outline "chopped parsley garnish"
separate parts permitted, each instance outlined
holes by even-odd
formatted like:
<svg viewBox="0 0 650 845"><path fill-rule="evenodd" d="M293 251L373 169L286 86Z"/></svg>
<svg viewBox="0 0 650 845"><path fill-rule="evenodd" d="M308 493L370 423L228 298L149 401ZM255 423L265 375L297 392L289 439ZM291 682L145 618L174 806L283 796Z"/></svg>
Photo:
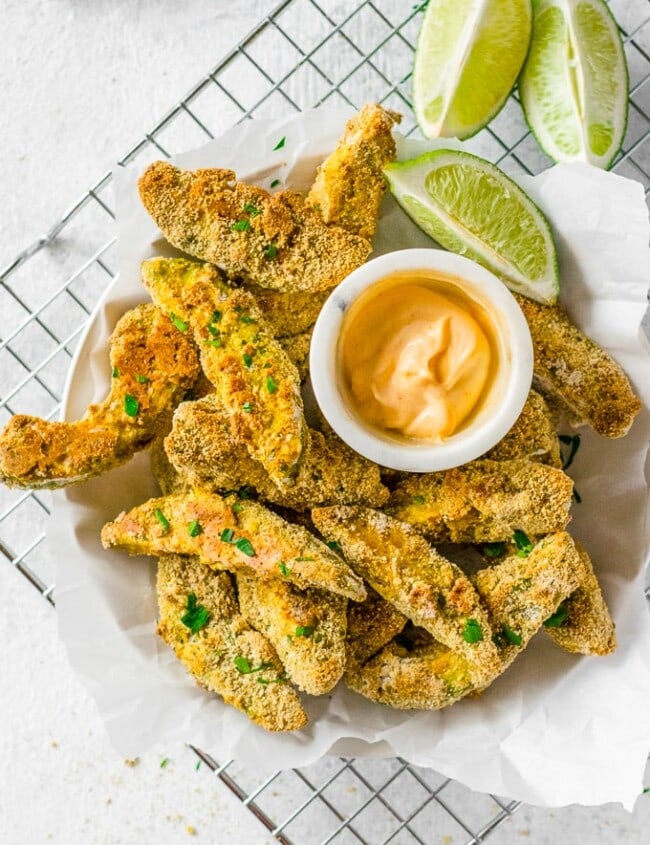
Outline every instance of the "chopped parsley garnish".
<svg viewBox="0 0 650 845"><path fill-rule="evenodd" d="M290 569L284 561L280 561L277 565L280 572L284 577L289 577L291 573Z"/></svg>
<svg viewBox="0 0 650 845"><path fill-rule="evenodd" d="M181 622L190 629L191 633L196 633L204 627L209 622L211 615L209 611L202 605L198 604L196 595L193 592L188 594L187 598L186 611L181 618Z"/></svg>
<svg viewBox="0 0 650 845"><path fill-rule="evenodd" d="M299 556L301 557L297 557L294 559L298 562L303 562L312 561L315 559L311 556Z"/></svg>
<svg viewBox="0 0 650 845"><path fill-rule="evenodd" d="M247 314L242 314L240 317L240 322L246 324L252 324L256 323L256 320L249 315Z"/></svg>
<svg viewBox="0 0 650 845"><path fill-rule="evenodd" d="M255 490L251 487L247 485L243 485L245 486L240 487L237 494L240 499L250 499L254 496Z"/></svg>
<svg viewBox="0 0 650 845"><path fill-rule="evenodd" d="M187 331L188 324L172 312L170 315L170 318L173 324L179 331L183 332Z"/></svg>
<svg viewBox="0 0 650 845"><path fill-rule="evenodd" d="M251 402L244 402L242 406L242 410L247 413L251 413L253 412L253 408Z"/></svg>
<svg viewBox="0 0 650 845"><path fill-rule="evenodd" d="M273 151L276 151L284 147L286 142L286 136L283 136L277 143L273 148Z"/></svg>
<svg viewBox="0 0 650 845"><path fill-rule="evenodd" d="M196 764L195 766L195 770L198 771L201 765L201 762L203 762L199 759Z"/></svg>
<svg viewBox="0 0 650 845"><path fill-rule="evenodd" d="M117 367L113 367L112 372L112 378L118 378L119 376L119 371Z"/></svg>
<svg viewBox="0 0 650 845"><path fill-rule="evenodd" d="M211 336L216 337L220 337L221 333L219 329L211 323L209 323L206 328Z"/></svg>
<svg viewBox="0 0 650 845"><path fill-rule="evenodd" d="M566 605L563 601L558 607L554 614L553 614L544 622L544 626L548 628L554 628L561 627L568 620L568 610Z"/></svg>
<svg viewBox="0 0 650 845"><path fill-rule="evenodd" d="M260 209L250 203L246 203L243 207L244 211L251 216L256 216L261 213Z"/></svg>
<svg viewBox="0 0 650 845"><path fill-rule="evenodd" d="M244 364L247 368L251 368L253 361L253 356L249 354L245 354L242 356Z"/></svg>
<svg viewBox="0 0 650 845"><path fill-rule="evenodd" d="M230 226L231 230L240 232L244 232L249 230L251 225L249 219L241 219Z"/></svg>
<svg viewBox="0 0 650 845"><path fill-rule="evenodd" d="M240 538L234 544L239 551L248 556L252 557L256 554L252 545L250 541L244 538Z"/></svg>
<svg viewBox="0 0 650 845"><path fill-rule="evenodd" d="M417 495L412 498L412 503L417 505L421 505L425 504L426 500L426 498L422 495Z"/></svg>
<svg viewBox="0 0 650 845"><path fill-rule="evenodd" d="M154 511L154 515L157 520L160 524L163 530L163 533L166 534L169 532L170 526L169 522L160 509L156 508Z"/></svg>
<svg viewBox="0 0 650 845"><path fill-rule="evenodd" d="M218 348L222 346L222 341L220 337L219 338L211 339L206 340L205 343L206 345L211 346L215 348Z"/></svg>
<svg viewBox="0 0 650 845"><path fill-rule="evenodd" d="M270 184L270 188L272 189L280 185L280 180L278 179L274 179Z"/></svg>
<svg viewBox="0 0 650 845"><path fill-rule="evenodd" d="M266 679L260 676L257 679L258 683L263 684L282 683L286 683L287 678L283 677L279 677L272 679Z"/></svg>
<svg viewBox="0 0 650 845"><path fill-rule="evenodd" d="M169 762L169 758L166 757L161 760L160 767L162 769L166 767L166 766Z"/></svg>
<svg viewBox="0 0 650 845"><path fill-rule="evenodd" d="M215 310L212 315L211 320L210 322L213 323L220 322L222 318L222 312Z"/></svg>
<svg viewBox="0 0 650 845"><path fill-rule="evenodd" d="M516 632L508 626L504 625L502 629L502 634L505 639L511 644L519 647L522 643L522 637Z"/></svg>
<svg viewBox="0 0 650 845"><path fill-rule="evenodd" d="M295 631L295 637L309 637L313 634L314 630L313 626L298 626Z"/></svg>
<svg viewBox="0 0 650 845"><path fill-rule="evenodd" d="M331 549L337 553L342 554L343 551L341 545L336 541L329 541L326 545Z"/></svg>
<svg viewBox="0 0 650 845"><path fill-rule="evenodd" d="M235 514L239 513L242 511L243 507L240 502L235 502L233 505L232 510Z"/></svg>
<svg viewBox="0 0 650 845"><path fill-rule="evenodd" d="M561 443L569 446L568 455L562 455L563 461L562 469L566 469L571 465L576 454L580 446L581 440L580 434L573 435L559 435L559 439Z"/></svg>
<svg viewBox="0 0 650 845"><path fill-rule="evenodd" d="M124 409L126 414L131 417L135 417L138 415L140 404L138 400L134 396L130 394L126 394L124 400Z"/></svg>
<svg viewBox="0 0 650 845"><path fill-rule="evenodd" d="M188 533L191 537L195 537L201 534L203 529L198 520L192 520L188 525Z"/></svg>
<svg viewBox="0 0 650 845"><path fill-rule="evenodd" d="M481 626L478 621L472 618L467 618L462 634L464 640L469 643L472 644L479 642L483 640L483 631Z"/></svg>
<svg viewBox="0 0 650 845"><path fill-rule="evenodd" d="M253 668L247 658L238 654L234 659L235 668L242 674L249 674L265 670L271 667L273 663L263 662L257 667Z"/></svg>
<svg viewBox="0 0 650 845"><path fill-rule="evenodd" d="M489 558L499 558L504 556L506 552L506 546L504 542L494 542L492 543L486 543L482 545L481 550L484 555Z"/></svg>
<svg viewBox="0 0 650 845"><path fill-rule="evenodd" d="M517 551L516 554L520 557L527 557L532 552L534 545L523 531L518 529L514 531L513 538Z"/></svg>
<svg viewBox="0 0 650 845"><path fill-rule="evenodd" d="M145 384L149 382L150 381L149 377L142 375L136 375L135 377L137 382L141 384Z"/></svg>
<svg viewBox="0 0 650 845"><path fill-rule="evenodd" d="M278 391L278 384L272 376L268 376L266 380L266 387L269 394L272 394Z"/></svg>
<svg viewBox="0 0 650 845"><path fill-rule="evenodd" d="M220 537L221 541L228 543L232 543L235 531L233 529L227 528L222 531Z"/></svg>
<svg viewBox="0 0 650 845"><path fill-rule="evenodd" d="M272 259L276 258L278 252L278 248L275 244L271 243L266 246L264 253L266 258L273 260Z"/></svg>

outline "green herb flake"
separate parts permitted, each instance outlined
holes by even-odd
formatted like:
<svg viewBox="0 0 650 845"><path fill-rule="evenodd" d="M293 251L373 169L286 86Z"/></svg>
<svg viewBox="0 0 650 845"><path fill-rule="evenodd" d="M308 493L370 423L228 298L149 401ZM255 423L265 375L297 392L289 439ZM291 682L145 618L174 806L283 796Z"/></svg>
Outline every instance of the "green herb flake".
<svg viewBox="0 0 650 845"><path fill-rule="evenodd" d="M257 322L254 318L247 314L242 314L240 317L240 322L244 324L254 324Z"/></svg>
<svg viewBox="0 0 650 845"><path fill-rule="evenodd" d="M222 531L220 537L221 541L231 544L235 533L233 529L227 528Z"/></svg>
<svg viewBox="0 0 650 845"><path fill-rule="evenodd" d="M274 179L270 184L270 188L272 189L276 187L281 184L280 179Z"/></svg>
<svg viewBox="0 0 650 845"><path fill-rule="evenodd" d="M234 659L235 668L242 674L249 674L262 671L271 667L273 663L264 662L260 664L260 666L253 668L247 658L238 654Z"/></svg>
<svg viewBox="0 0 650 845"><path fill-rule="evenodd" d="M235 542L235 545L238 550L247 556L252 557L256 555L255 551L251 543L247 538L241 538Z"/></svg>
<svg viewBox="0 0 650 845"><path fill-rule="evenodd" d="M283 148L285 146L286 142L286 136L283 136L276 144L273 148L273 152Z"/></svg>
<svg viewBox="0 0 650 845"><path fill-rule="evenodd" d="M262 211L250 203L245 203L243 207L244 212L248 214L253 217L259 215Z"/></svg>
<svg viewBox="0 0 650 845"><path fill-rule="evenodd" d="M216 348L218 348L222 346L222 342L221 338L217 338L213 339L209 339L205 341L205 345L210 346Z"/></svg>
<svg viewBox="0 0 650 845"><path fill-rule="evenodd" d="M169 762L169 758L166 757L162 759L160 763L160 768L162 769L166 767Z"/></svg>
<svg viewBox="0 0 650 845"><path fill-rule="evenodd" d="M141 384L145 384L149 382L150 381L149 377L142 375L136 375L135 378L137 382Z"/></svg>
<svg viewBox="0 0 650 845"><path fill-rule="evenodd" d="M295 631L295 637L309 637L313 634L314 630L313 626L298 626Z"/></svg>
<svg viewBox="0 0 650 845"><path fill-rule="evenodd" d="M154 515L157 520L160 524L163 530L164 535L168 533L170 529L170 524L169 522L160 509L156 508L154 511Z"/></svg>
<svg viewBox="0 0 650 845"><path fill-rule="evenodd" d="M220 331L216 326L211 323L209 323L206 327L209 333L212 337L218 337L222 336Z"/></svg>
<svg viewBox="0 0 650 845"><path fill-rule="evenodd" d="M269 394L273 394L277 392L278 388L278 384L272 376L268 376L266 380L266 387Z"/></svg>
<svg viewBox="0 0 650 845"><path fill-rule="evenodd" d="M483 640L483 631L481 626L478 621L472 618L467 618L462 634L464 640L470 644L474 644Z"/></svg>
<svg viewBox="0 0 650 845"><path fill-rule="evenodd" d="M249 219L241 219L232 224L230 228L234 231L241 232L245 232L249 230L251 226Z"/></svg>
<svg viewBox="0 0 650 845"><path fill-rule="evenodd" d="M134 396L130 394L126 394L124 400L124 407L125 413L129 416L133 418L137 416L139 412L140 404L138 400Z"/></svg>
<svg viewBox="0 0 650 845"><path fill-rule="evenodd" d="M173 324L178 330L182 332L187 332L188 324L172 312L170 315L170 318Z"/></svg>
<svg viewBox="0 0 650 845"><path fill-rule="evenodd" d="M517 646L521 646L523 641L521 635L516 632L508 626L504 625L502 629L502 633L504 638L512 645Z"/></svg>
<svg viewBox="0 0 650 845"><path fill-rule="evenodd" d="M118 378L120 374L119 375L119 371L117 367L113 367L112 372L112 378Z"/></svg>
<svg viewBox="0 0 650 845"><path fill-rule="evenodd" d="M412 498L412 504L418 505L422 505L426 503L426 498L422 495L417 495Z"/></svg>
<svg viewBox="0 0 650 845"><path fill-rule="evenodd" d="M260 676L259 675L257 679L258 683L266 685L276 683L286 683L287 679L283 677L279 677L271 679L266 679Z"/></svg>
<svg viewBox="0 0 650 845"><path fill-rule="evenodd" d="M506 553L506 546L504 542L496 542L492 543L487 543L482 545L481 550L484 556L493 559L503 557Z"/></svg>
<svg viewBox="0 0 650 845"><path fill-rule="evenodd" d="M569 446L568 455L562 455L563 463L562 469L564 470L570 467L579 448L581 443L581 436L579 433L574 435L559 435L559 439L562 444Z"/></svg>
<svg viewBox="0 0 650 845"><path fill-rule="evenodd" d="M255 491L252 487L247 485L243 485L237 492L238 497L245 500L253 498Z"/></svg>
<svg viewBox="0 0 650 845"><path fill-rule="evenodd" d="M294 559L298 562L303 562L314 561L314 558L311 556L299 556Z"/></svg>
<svg viewBox="0 0 650 845"><path fill-rule="evenodd" d="M201 765L202 761L199 759L196 764L195 767L195 771L198 771Z"/></svg>
<svg viewBox="0 0 650 845"><path fill-rule="evenodd" d="M516 554L520 557L527 557L532 552L534 545L523 531L518 529L514 531L513 538L517 551Z"/></svg>
<svg viewBox="0 0 650 845"><path fill-rule="evenodd" d="M253 408L251 402L244 402L242 406L242 410L246 413L251 413L253 412Z"/></svg>
<svg viewBox="0 0 650 845"><path fill-rule="evenodd" d="M335 541L329 541L326 545L332 550L338 554L342 554L343 550L339 542Z"/></svg>
<svg viewBox="0 0 650 845"><path fill-rule="evenodd" d="M284 577L289 577L291 573L290 569L284 561L280 561L277 565L280 572Z"/></svg>
<svg viewBox="0 0 650 845"><path fill-rule="evenodd" d="M222 312L215 310L212 315L210 323L216 323L221 321L222 319Z"/></svg>
<svg viewBox="0 0 650 845"><path fill-rule="evenodd" d="M192 592L187 595L186 611L181 618L182 624L189 628L193 635L206 626L211 617L210 612L202 605L198 604L196 594Z"/></svg>
<svg viewBox="0 0 650 845"><path fill-rule="evenodd" d="M243 507L239 502L235 502L232 507L232 511L236 514L240 513L243 509Z"/></svg>
<svg viewBox="0 0 650 845"><path fill-rule="evenodd" d="M244 363L246 367L250 369L252 365L253 361L253 356L249 354L244 354L242 357Z"/></svg>
<svg viewBox="0 0 650 845"><path fill-rule="evenodd" d="M188 525L188 533L191 537L195 537L201 534L203 530L198 520L192 520Z"/></svg>
<svg viewBox="0 0 650 845"><path fill-rule="evenodd" d="M568 609L565 603L563 601L558 607L554 614L553 614L544 622L544 626L548 628L558 628L565 624L568 618Z"/></svg>
<svg viewBox="0 0 650 845"><path fill-rule="evenodd" d="M264 254L267 259L272 260L276 258L278 251L278 247L272 243L267 245L264 251Z"/></svg>

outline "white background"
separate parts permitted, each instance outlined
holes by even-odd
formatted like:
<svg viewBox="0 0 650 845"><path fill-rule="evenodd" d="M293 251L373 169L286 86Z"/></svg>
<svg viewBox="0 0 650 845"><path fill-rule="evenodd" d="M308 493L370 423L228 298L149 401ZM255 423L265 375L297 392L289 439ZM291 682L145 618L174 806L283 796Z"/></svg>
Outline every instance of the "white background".
<svg viewBox="0 0 650 845"><path fill-rule="evenodd" d="M55 222L80 195L274 5L270 0L253 0L240 4L215 0L1 0L2 51L0 61L0 267ZM196 758L186 747L158 748L130 766L111 749L92 701L71 672L56 637L55 612L25 580L4 563L0 568L0 834L2 845L35 845L45 842L79 845L203 842L245 845L275 841L204 767L195 771ZM615 807L544 810L525 808L488 838L493 845L564 843L619 843L645 845L650 839L650 795L641 796L632 816Z"/></svg>

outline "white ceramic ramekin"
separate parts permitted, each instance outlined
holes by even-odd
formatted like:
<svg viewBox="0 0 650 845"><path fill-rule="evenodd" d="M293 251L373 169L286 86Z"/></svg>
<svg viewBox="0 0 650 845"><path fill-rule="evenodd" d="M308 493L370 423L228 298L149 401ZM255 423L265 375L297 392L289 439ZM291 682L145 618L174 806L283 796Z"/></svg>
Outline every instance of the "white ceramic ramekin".
<svg viewBox="0 0 650 845"><path fill-rule="evenodd" d="M504 284L488 270L465 257L435 249L407 249L386 254L370 261L351 273L333 292L322 308L314 329L310 353L310 369L313 392L324 416L340 437L358 453L383 466L399 470L422 473L447 469L463 464L484 454L507 433L521 412L531 386L533 363L532 341L526 321L516 301ZM478 410L467 425L439 444L425 443L373 429L356 414L343 388L339 362L339 341L346 314L352 303L372 285L395 273L416 271L433 272L461 280L461 289L487 311L493 323L498 343L500 359L497 376Z"/></svg>

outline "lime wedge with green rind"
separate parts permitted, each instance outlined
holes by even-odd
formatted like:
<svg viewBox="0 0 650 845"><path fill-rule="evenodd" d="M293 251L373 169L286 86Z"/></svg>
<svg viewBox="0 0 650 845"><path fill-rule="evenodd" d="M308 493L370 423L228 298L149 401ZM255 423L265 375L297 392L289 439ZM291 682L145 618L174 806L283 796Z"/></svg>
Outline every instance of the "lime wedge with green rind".
<svg viewBox="0 0 650 845"><path fill-rule="evenodd" d="M627 127L629 78L624 50L617 24L604 0L538 0L534 5L533 35L529 54L520 78L519 89L526 119L540 145L550 157L559 162L584 161L603 168L610 167L619 151Z"/></svg>
<svg viewBox="0 0 650 845"><path fill-rule="evenodd" d="M417 120L425 136L468 138L485 126L502 108L517 79L527 53L532 27L531 0L429 0L418 37L413 74L413 106Z"/></svg>
<svg viewBox="0 0 650 845"><path fill-rule="evenodd" d="M512 290L546 304L556 303L559 290L557 255L549 224L540 210L516 183L490 162L468 153L450 150L436 150L407 161L391 163L384 171L395 199L418 226L444 248L472 259L497 275Z"/></svg>

